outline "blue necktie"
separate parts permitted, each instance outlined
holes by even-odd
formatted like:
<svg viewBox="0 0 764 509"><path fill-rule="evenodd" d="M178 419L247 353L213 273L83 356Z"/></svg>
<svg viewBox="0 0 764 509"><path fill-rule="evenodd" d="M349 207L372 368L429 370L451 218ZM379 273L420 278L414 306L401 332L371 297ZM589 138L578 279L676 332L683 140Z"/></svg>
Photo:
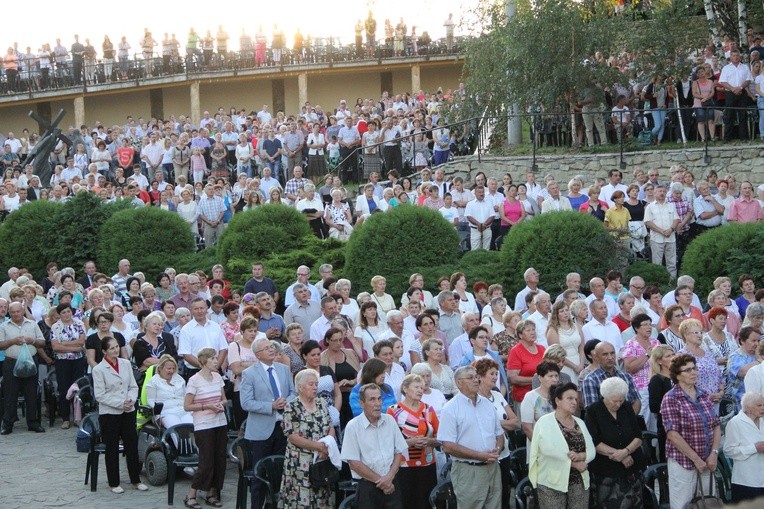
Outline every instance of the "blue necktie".
<svg viewBox="0 0 764 509"><path fill-rule="evenodd" d="M268 371L269 379L274 398L274 400L275 400L279 399L280 395L276 381L274 377L273 371L274 367L269 367L267 371Z"/></svg>

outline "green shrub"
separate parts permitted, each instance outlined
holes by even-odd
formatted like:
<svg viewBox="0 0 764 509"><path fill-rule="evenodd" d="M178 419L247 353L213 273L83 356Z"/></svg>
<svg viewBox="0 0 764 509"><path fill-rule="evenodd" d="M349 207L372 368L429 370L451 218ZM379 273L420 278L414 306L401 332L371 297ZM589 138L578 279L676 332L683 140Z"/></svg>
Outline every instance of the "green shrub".
<svg viewBox="0 0 764 509"><path fill-rule="evenodd" d="M87 261L96 259L102 226L115 212L134 207L127 199L111 203L104 203L102 199L92 193L83 192L77 194L65 203L58 210L52 221L56 232L55 241L51 245L51 259L57 262L60 267L72 267L79 272Z"/></svg>
<svg viewBox="0 0 764 509"><path fill-rule="evenodd" d="M128 258L135 270L139 270L149 275L157 274L178 257L193 252L195 248L195 240L187 224L175 213L152 207L125 209L116 213L106 221L101 229L101 235L98 247L98 263L100 268L110 274L117 270L119 259Z"/></svg>
<svg viewBox="0 0 764 509"><path fill-rule="evenodd" d="M750 271L761 276L764 267L761 263L762 240L764 240L764 224L749 223L745 224L732 224L712 229L699 236L690 243L685 252L681 267L681 273L691 275L695 280L695 292L703 299L713 288L713 282L716 277L723 275L730 277L735 285L738 275Z"/></svg>
<svg viewBox="0 0 764 509"><path fill-rule="evenodd" d="M616 257L616 242L600 221L590 215L576 212L557 212L542 215L512 228L504 240L501 252L501 261L506 277L505 295L513 295L520 291L525 285L523 274L527 268L534 267L540 274L540 287L555 296L564 289L566 275L570 272L578 272L584 282L595 276L603 277L608 270L613 268Z"/></svg>
<svg viewBox="0 0 764 509"><path fill-rule="evenodd" d="M0 266L4 278L11 266L28 269L38 280L46 275L46 264L54 260L51 247L56 242L56 235L55 230L52 226L52 219L63 206L57 203L37 200L26 204L7 216L5 222L0 225Z"/></svg>
<svg viewBox="0 0 764 509"><path fill-rule="evenodd" d="M353 292L370 291L370 281L373 276L379 274L387 277L387 292L397 300L408 287L408 277L415 272L427 272L427 268L442 265L456 265L459 247L459 238L454 227L445 220L438 212L422 207L404 205L387 212L373 215L359 228L355 230L346 246L346 256L345 275L353 282Z"/></svg>
<svg viewBox="0 0 764 509"><path fill-rule="evenodd" d="M637 276L642 277L646 285L655 285L663 291L668 287L670 280L670 274L666 268L662 265L658 265L645 261L640 260L633 263L628 266L622 279L622 283L626 286L630 278Z"/></svg>
<svg viewBox="0 0 764 509"><path fill-rule="evenodd" d="M284 253L301 247L305 237L312 235L312 231L306 219L293 208L283 205L268 205L249 211L235 214L223 233L218 243L218 257L224 265L228 265L229 261L234 258L248 259L250 262L256 259L261 259L272 253Z"/></svg>
<svg viewBox="0 0 764 509"><path fill-rule="evenodd" d="M502 269L500 252L496 251L477 250L465 253L458 263L458 270L464 273L467 277L469 290L470 292L473 283L481 280L489 284L498 283L505 284L504 277L504 272Z"/></svg>

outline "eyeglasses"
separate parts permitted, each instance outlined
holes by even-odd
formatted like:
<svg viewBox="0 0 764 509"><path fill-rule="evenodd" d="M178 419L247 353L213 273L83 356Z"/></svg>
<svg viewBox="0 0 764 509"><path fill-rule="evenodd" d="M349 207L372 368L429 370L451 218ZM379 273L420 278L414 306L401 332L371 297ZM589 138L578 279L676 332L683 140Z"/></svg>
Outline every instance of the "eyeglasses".
<svg viewBox="0 0 764 509"><path fill-rule="evenodd" d="M272 345L269 345L255 351L256 354L267 350L272 350L276 348Z"/></svg>
<svg viewBox="0 0 764 509"><path fill-rule="evenodd" d="M466 376L458 378L457 380L478 380L479 378L480 377L476 374L471 376Z"/></svg>
<svg viewBox="0 0 764 509"><path fill-rule="evenodd" d="M631 285L631 287L637 290L642 290L646 287L642 286Z"/></svg>
<svg viewBox="0 0 764 509"><path fill-rule="evenodd" d="M308 276L311 274L309 273L297 273L297 276Z"/></svg>
<svg viewBox="0 0 764 509"><path fill-rule="evenodd" d="M672 319L680 318L684 318L684 314L680 314L678 315L674 315L673 314Z"/></svg>
<svg viewBox="0 0 764 509"><path fill-rule="evenodd" d="M697 367L696 366L693 366L685 368L678 370L682 373L689 373L695 371L697 371Z"/></svg>

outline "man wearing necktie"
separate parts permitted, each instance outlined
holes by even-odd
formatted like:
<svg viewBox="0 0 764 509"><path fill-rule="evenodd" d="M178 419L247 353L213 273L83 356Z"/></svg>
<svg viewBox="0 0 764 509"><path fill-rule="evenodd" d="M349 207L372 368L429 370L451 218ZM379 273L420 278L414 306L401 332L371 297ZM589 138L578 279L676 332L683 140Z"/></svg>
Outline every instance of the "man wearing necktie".
<svg viewBox="0 0 764 509"><path fill-rule="evenodd" d="M77 281L82 287L85 291L91 288L93 284L93 278L96 273L96 264L92 261L87 261L84 265L84 270L85 274Z"/></svg>
<svg viewBox="0 0 764 509"><path fill-rule="evenodd" d="M281 423L283 411L287 403L297 397L289 367L275 362L276 351L269 339L262 339L253 343L252 348L259 362L246 369L242 374L240 393L242 409L248 412L245 438L253 444L253 465L262 458L272 455L284 455L287 442ZM251 487L252 509L261 508L263 503L260 480L254 479Z"/></svg>

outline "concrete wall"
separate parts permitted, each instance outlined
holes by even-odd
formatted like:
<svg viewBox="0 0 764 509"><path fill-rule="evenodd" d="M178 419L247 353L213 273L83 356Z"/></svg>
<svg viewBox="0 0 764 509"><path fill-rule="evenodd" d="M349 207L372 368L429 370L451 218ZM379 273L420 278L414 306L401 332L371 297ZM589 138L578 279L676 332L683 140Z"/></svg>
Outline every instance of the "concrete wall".
<svg viewBox="0 0 764 509"><path fill-rule="evenodd" d="M764 182L764 145L747 145L709 148L710 164L705 164L702 149L646 151L624 154L626 165L623 181L628 183L632 180L630 176L635 169L658 168L664 182L669 173L669 168L675 164L685 164L694 174L697 179L703 178L711 170L715 170L721 178L728 173L734 174L739 182L749 179L755 186ZM574 175L583 175L587 184L597 177L607 177L608 170L619 167L620 158L618 153L611 154L581 155L538 156L536 162L538 166L537 174L539 182L544 175L551 174L556 176L564 193L568 182ZM471 156L458 159L445 165L446 173L451 176L459 175L471 181L480 170L488 176L500 177L507 172L511 174L515 183L524 181L524 175L531 167L532 161L531 157L481 157Z"/></svg>
<svg viewBox="0 0 764 509"><path fill-rule="evenodd" d="M150 93L148 89L134 90L122 93L117 96L111 94L107 95L85 96L85 124L91 128L96 125L96 121L101 122L104 126L125 125L127 115L132 115L136 120L142 116L147 122L151 117ZM67 110L66 120L70 123L74 121L73 110ZM54 116L58 109L54 107L53 112Z"/></svg>

